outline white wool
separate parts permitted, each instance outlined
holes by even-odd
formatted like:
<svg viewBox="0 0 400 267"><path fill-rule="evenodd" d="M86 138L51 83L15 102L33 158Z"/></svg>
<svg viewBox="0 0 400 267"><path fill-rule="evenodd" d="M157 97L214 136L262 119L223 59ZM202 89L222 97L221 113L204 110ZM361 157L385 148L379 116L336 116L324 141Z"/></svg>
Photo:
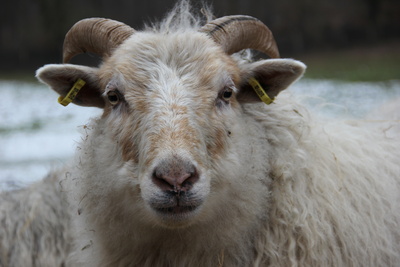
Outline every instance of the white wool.
<svg viewBox="0 0 400 267"><path fill-rule="evenodd" d="M51 172L44 180L33 184L29 187L2 192L0 195L0 266L8 267L21 266L65 266L67 257L71 247L71 241L70 221L68 208L63 198L60 197L60 192L59 179L63 174L64 170Z"/></svg>
<svg viewBox="0 0 400 267"><path fill-rule="evenodd" d="M266 127L266 137L273 143L270 161L273 180L272 193L274 206L269 211L269 218L260 247L271 265L286 266L395 266L399 261L399 242L400 238L399 223L399 185L400 166L399 139L387 139L382 132L356 127L340 122L323 123L314 119L305 111L293 103L285 103L283 95L277 101L275 107L267 112L251 108L247 109L261 123Z"/></svg>

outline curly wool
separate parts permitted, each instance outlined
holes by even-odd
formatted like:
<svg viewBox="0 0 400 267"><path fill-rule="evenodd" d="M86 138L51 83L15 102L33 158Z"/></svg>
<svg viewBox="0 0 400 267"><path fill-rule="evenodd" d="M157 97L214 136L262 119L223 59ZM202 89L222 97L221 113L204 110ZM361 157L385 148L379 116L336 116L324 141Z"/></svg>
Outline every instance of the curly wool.
<svg viewBox="0 0 400 267"><path fill-rule="evenodd" d="M265 138L270 140L273 157L269 159L273 181L272 188L272 205L269 211L269 220L263 231L263 237L258 241L259 249L259 261L264 260L273 266L396 266L400 259L400 231L399 227L400 195L400 154L397 148L400 147L399 139L386 138L383 132L365 129L340 122L323 123L312 118L307 111L292 103L285 103L285 99L282 95L271 109L249 107L245 110L265 127Z"/></svg>
<svg viewBox="0 0 400 267"><path fill-rule="evenodd" d="M0 266L8 267L27 266L65 266L67 257L71 248L70 216L68 208L60 190L59 181L60 177L63 177L63 171L54 171L41 181L33 184L29 187L2 192L0 198Z"/></svg>

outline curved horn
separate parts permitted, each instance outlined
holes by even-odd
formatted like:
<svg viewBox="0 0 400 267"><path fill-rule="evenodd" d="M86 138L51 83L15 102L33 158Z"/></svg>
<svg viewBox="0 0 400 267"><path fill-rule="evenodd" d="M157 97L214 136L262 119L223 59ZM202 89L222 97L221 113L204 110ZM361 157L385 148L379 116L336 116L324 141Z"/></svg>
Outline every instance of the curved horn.
<svg viewBox="0 0 400 267"><path fill-rule="evenodd" d="M278 48L272 33L268 27L259 20L250 16L237 15L235 16L225 16L211 21L202 27L200 31L204 32L210 35L215 42L221 45L225 52L229 54L232 54L244 49L249 48L257 50L266 54L272 58L279 58L279 53Z"/></svg>
<svg viewBox="0 0 400 267"><path fill-rule="evenodd" d="M63 52L63 62L67 63L75 56L82 53L91 52L102 56L110 56L113 50L134 33L134 29L123 23L113 20L101 18L91 18L78 21L67 33L64 41Z"/></svg>

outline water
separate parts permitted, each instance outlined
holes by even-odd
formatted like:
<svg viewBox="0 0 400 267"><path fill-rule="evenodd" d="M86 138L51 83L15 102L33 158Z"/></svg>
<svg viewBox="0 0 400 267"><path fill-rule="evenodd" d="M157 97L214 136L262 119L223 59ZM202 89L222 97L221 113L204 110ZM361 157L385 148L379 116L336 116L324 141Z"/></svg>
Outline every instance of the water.
<svg viewBox="0 0 400 267"><path fill-rule="evenodd" d="M83 125L92 117L99 115L102 110L94 108L88 108L71 105L64 107L57 103L57 94L45 86L38 83L32 83L5 81L0 81L0 92L2 99L0 106L0 190L14 185L23 186L44 177L48 171L62 165L72 157L76 144L81 139L77 129ZM301 98L312 110L328 118L339 118L344 117L361 118L386 102L400 97L400 81L392 81L377 83L356 83L336 82L324 80L302 80L290 88L291 93L297 98L307 94L308 98Z"/></svg>

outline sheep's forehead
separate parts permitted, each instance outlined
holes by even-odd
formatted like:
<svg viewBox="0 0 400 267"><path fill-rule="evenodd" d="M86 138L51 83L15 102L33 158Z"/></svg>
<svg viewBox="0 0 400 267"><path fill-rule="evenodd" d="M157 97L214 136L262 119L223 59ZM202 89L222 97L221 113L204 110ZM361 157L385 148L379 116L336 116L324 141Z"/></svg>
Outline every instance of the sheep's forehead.
<svg viewBox="0 0 400 267"><path fill-rule="evenodd" d="M200 93L204 94L208 91L217 91L226 84L230 80L237 82L238 78L238 70L236 64L211 40L205 34L189 32L187 33L165 34L139 33L133 36L116 51L111 61L113 68L119 75L124 86L127 91L136 90L151 90L160 91L178 87L185 87L185 91L196 94Z"/></svg>

